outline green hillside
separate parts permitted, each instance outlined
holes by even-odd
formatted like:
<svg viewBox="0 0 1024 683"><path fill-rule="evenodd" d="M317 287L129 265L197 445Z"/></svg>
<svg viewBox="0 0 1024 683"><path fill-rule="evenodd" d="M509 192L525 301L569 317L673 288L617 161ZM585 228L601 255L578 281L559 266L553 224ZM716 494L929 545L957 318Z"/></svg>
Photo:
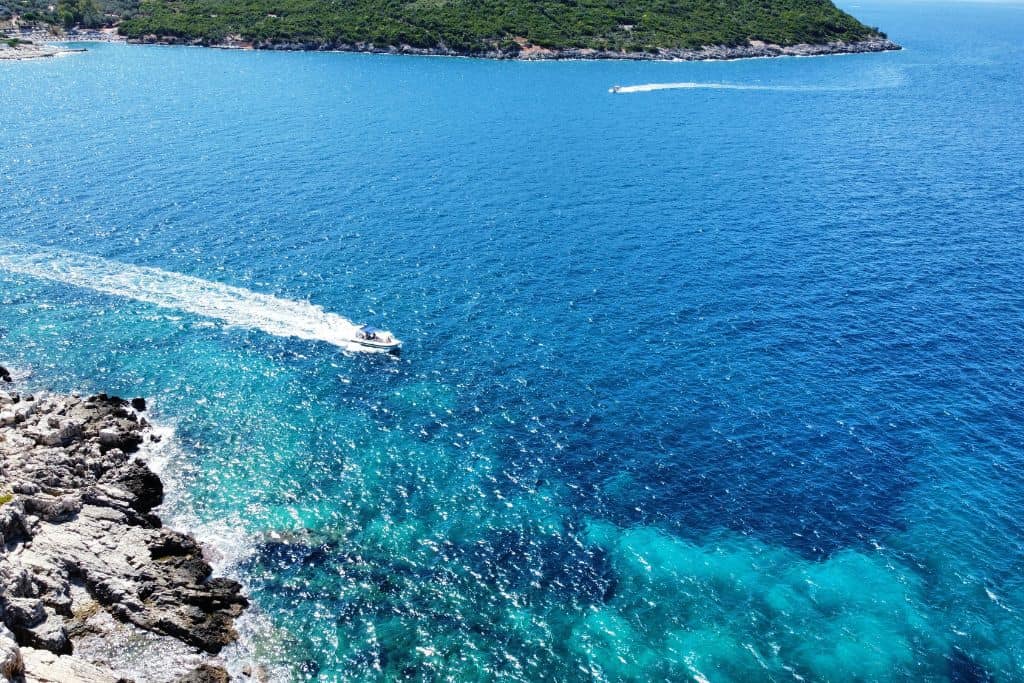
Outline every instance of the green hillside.
<svg viewBox="0 0 1024 683"><path fill-rule="evenodd" d="M138 7L139 0L0 0L0 23L18 15L22 22L33 24L48 24L69 27L94 28L112 25L132 15Z"/></svg>
<svg viewBox="0 0 1024 683"><path fill-rule="evenodd" d="M143 0L132 17L121 22L119 32L131 38L150 36L214 44L235 36L263 47L282 43L312 48L369 43L380 46L408 45L416 48L447 49L471 55L497 49L515 51L523 40L539 47L638 51L716 45L737 46L756 40L785 45L863 40L880 34L824 0Z"/></svg>

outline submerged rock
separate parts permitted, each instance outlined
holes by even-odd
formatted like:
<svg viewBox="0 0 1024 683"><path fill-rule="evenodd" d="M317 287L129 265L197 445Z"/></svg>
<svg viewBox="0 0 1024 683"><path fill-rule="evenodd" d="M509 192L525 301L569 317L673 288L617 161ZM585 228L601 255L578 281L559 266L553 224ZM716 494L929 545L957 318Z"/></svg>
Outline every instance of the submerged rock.
<svg viewBox="0 0 1024 683"><path fill-rule="evenodd" d="M141 461L130 456L145 440L147 428L125 400L101 395L83 399L72 396L44 395L22 397L3 391L0 426L0 540L5 550L0 556L0 674L15 679L22 664L30 680L117 681L121 677L99 661L87 661L74 655L74 634L82 630L83 603L108 613L117 622L181 641L200 653L215 653L237 638L233 623L248 603L236 581L213 577L199 545L190 536L164 528L152 510L164 500L161 480ZM166 680L228 680L218 665L196 667L194 661Z"/></svg>

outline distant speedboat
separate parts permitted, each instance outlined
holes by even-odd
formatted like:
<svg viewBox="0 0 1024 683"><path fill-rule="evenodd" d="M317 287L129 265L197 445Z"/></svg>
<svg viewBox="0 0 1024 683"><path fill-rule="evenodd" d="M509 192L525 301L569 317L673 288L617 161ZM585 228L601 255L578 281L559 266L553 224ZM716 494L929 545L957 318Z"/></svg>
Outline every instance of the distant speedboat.
<svg viewBox="0 0 1024 683"><path fill-rule="evenodd" d="M390 332L367 325L362 327L357 331L353 340L357 344L370 348L388 351L396 354L401 348L402 342L394 337Z"/></svg>
<svg viewBox="0 0 1024 683"><path fill-rule="evenodd" d="M613 85L609 90L610 93L619 93L621 90L621 86L617 85Z"/></svg>

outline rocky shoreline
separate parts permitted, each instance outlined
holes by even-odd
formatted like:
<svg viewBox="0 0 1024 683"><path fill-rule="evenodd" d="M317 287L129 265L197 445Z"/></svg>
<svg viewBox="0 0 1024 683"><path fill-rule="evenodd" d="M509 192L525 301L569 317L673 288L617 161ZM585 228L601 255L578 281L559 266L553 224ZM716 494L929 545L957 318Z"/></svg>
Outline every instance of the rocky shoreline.
<svg viewBox="0 0 1024 683"><path fill-rule="evenodd" d="M65 42L127 42L117 34L115 28L81 30L75 29L63 31L26 28L22 30L8 28L0 31L0 60L26 60L53 57L76 52L86 52L86 48L74 48L59 44Z"/></svg>
<svg viewBox="0 0 1024 683"><path fill-rule="evenodd" d="M579 48L550 49L523 43L516 50L496 49L478 52L464 52L443 47L423 48L406 45L380 46L369 43L251 42L236 37L216 43L152 35L138 39L129 39L128 42L138 44L187 45L231 49L275 50L284 51L324 51L433 56L469 57L504 60L538 61L547 60L636 60L659 61L713 61L790 56L801 57L893 51L903 49L900 45L882 36L855 42L833 42L825 44L802 44L785 46L755 41L743 46L709 46L697 49L661 49L656 52L632 52L599 50Z"/></svg>
<svg viewBox="0 0 1024 683"><path fill-rule="evenodd" d="M114 683L118 681L228 681L228 673L215 655L238 637L233 622L248 605L238 582L214 576L197 542L191 536L165 528L153 510L164 499L162 482L137 455L158 438L144 418L145 400L128 401L103 394L84 398L74 395L17 393L8 372L0 367L0 670L0 677L16 681L83 681L87 683Z"/></svg>
<svg viewBox="0 0 1024 683"><path fill-rule="evenodd" d="M81 48L70 48L52 44L33 41L20 41L15 44L9 44L6 40L0 39L0 60L24 60L54 57L69 53L86 52Z"/></svg>
<svg viewBox="0 0 1024 683"><path fill-rule="evenodd" d="M652 52L634 52L571 48L554 49L537 46L521 40L514 49L498 48L475 52L460 51L445 46L426 48L403 45L378 46L371 43L335 43L248 41L234 35L221 42L213 42L155 35L126 39L116 33L116 27L101 30L81 31L72 30L61 36L44 36L38 32L18 34L27 37L32 41L11 47L0 41L0 59L29 59L83 51L43 41L104 42L126 42L135 44L180 45L249 50L358 52L362 53L483 58L487 59L533 61L558 60L635 60L658 61L713 61L790 56L804 57L843 54L870 53L901 50L901 46L881 35L863 41L783 46L754 40L743 46L710 46L694 49L662 49Z"/></svg>

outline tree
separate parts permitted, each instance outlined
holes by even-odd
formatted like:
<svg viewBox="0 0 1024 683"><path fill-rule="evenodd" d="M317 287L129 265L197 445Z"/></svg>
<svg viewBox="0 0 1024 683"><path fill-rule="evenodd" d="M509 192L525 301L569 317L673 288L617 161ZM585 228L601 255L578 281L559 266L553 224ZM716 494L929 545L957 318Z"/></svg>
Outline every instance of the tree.
<svg viewBox="0 0 1024 683"><path fill-rule="evenodd" d="M94 28L102 26L105 18L94 0L62 0L57 5L56 14L58 22L68 28L75 26Z"/></svg>

